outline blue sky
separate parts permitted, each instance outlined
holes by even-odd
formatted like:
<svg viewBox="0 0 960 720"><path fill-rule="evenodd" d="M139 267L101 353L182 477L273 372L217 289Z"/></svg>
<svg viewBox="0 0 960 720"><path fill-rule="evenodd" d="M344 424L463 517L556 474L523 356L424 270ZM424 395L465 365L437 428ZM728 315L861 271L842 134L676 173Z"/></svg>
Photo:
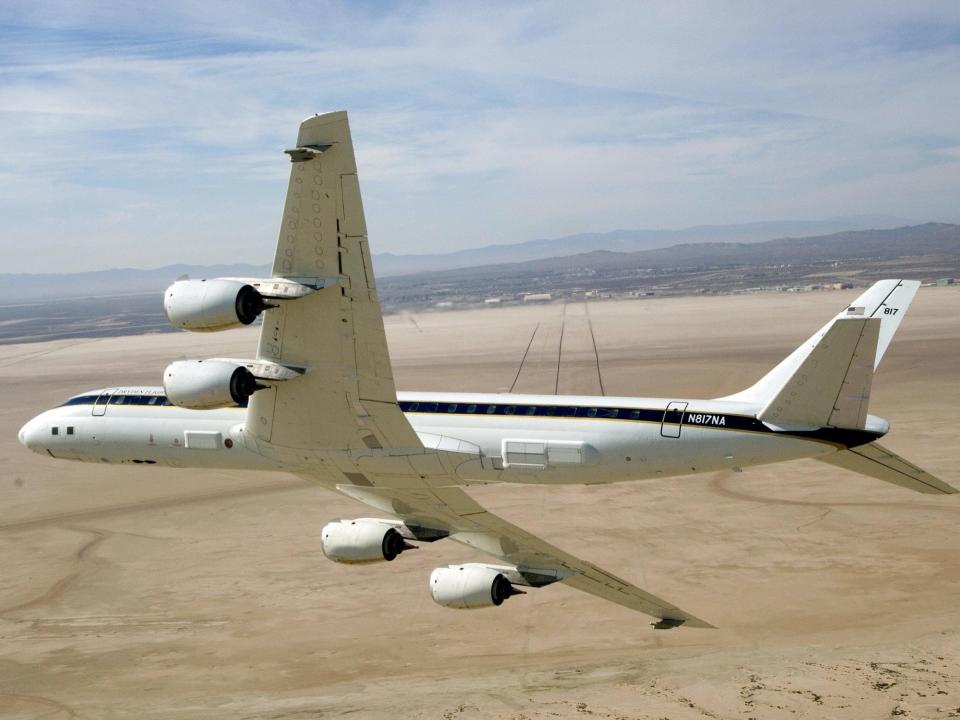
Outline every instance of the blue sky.
<svg viewBox="0 0 960 720"><path fill-rule="evenodd" d="M272 258L289 167L282 150L293 142L300 119L317 111L349 109L373 252L419 253L611 229L880 214L923 220L960 220L960 2L910 2L414 3L110 3L12 2L0 6L0 272L53 272L174 263L267 262Z"/></svg>

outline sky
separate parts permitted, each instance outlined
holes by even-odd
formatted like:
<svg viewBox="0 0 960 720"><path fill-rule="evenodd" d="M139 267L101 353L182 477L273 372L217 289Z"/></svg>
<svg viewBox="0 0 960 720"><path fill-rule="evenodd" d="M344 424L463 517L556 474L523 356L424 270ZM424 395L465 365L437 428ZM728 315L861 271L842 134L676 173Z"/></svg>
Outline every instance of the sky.
<svg viewBox="0 0 960 720"><path fill-rule="evenodd" d="M373 252L427 253L622 228L680 228L694 225L881 214L926 221L960 219L960 2L686 2L271 2L39 2L0 3L0 272L60 272L179 263L271 262L290 168L282 149L293 145L300 120L318 111L349 110Z"/></svg>

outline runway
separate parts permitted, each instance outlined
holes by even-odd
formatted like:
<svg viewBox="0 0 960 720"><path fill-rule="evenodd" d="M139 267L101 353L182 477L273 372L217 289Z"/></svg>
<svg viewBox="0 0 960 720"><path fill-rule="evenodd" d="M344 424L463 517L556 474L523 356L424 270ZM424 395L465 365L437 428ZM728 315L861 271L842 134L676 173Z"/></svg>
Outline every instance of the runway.
<svg viewBox="0 0 960 720"><path fill-rule="evenodd" d="M0 346L0 553L0 715L4 718L366 718L533 719L560 718L944 718L960 716L960 498L919 495L812 461L685 478L592 487L480 487L470 493L497 513L715 623L718 631L653 631L643 616L557 585L512 599L502 607L465 613L439 607L429 597L426 578L436 565L481 559L459 545L437 542L390 563L352 568L329 562L319 550L319 530L330 518L368 516L368 509L286 475L76 464L44 459L18 446L15 432L26 418L83 390L114 384L158 384L165 364L182 356L248 356L256 346L255 327L213 335L168 334ZM403 390L502 391L684 397L721 397L753 382L855 296L850 292L639 300L389 316L386 324L398 387ZM893 424L885 445L949 482L959 483L955 410L960 404L960 290L923 287L876 376L871 410Z"/></svg>

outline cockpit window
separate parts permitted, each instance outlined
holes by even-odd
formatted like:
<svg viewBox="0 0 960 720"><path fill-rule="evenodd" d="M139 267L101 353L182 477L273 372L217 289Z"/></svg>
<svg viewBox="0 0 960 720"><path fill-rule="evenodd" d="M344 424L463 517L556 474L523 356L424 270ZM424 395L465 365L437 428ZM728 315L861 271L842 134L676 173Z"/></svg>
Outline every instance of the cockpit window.
<svg viewBox="0 0 960 720"><path fill-rule="evenodd" d="M93 404L97 397L96 395L86 395L84 396L79 396L71 398L62 404L62 406L83 405Z"/></svg>

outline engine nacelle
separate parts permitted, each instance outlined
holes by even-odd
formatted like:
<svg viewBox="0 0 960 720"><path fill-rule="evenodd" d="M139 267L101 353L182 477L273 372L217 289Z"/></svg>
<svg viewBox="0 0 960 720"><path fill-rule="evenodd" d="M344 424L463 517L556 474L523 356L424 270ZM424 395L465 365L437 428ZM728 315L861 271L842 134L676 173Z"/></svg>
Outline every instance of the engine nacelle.
<svg viewBox="0 0 960 720"><path fill-rule="evenodd" d="M507 598L524 592L516 589L498 569L485 565L474 563L436 568L430 575L430 588L433 600L441 606L461 609L469 609L501 605Z"/></svg>
<svg viewBox="0 0 960 720"><path fill-rule="evenodd" d="M326 557L336 562L352 564L394 560L402 551L415 548L406 542L394 522L368 518L351 520L341 520L328 523L321 531L322 550Z"/></svg>
<svg viewBox="0 0 960 720"><path fill-rule="evenodd" d="M258 383L256 378L248 368L226 360L212 359L208 360L194 360L176 361L167 366L164 372L163 384L167 398L176 406L193 409L207 409L237 405L244 405L253 393L267 386Z"/></svg>
<svg viewBox="0 0 960 720"><path fill-rule="evenodd" d="M170 324L185 330L205 332L216 331L251 324L265 309L272 307L255 287L239 279L218 278L209 280L195 279L178 280L167 288L164 295L164 308Z"/></svg>

